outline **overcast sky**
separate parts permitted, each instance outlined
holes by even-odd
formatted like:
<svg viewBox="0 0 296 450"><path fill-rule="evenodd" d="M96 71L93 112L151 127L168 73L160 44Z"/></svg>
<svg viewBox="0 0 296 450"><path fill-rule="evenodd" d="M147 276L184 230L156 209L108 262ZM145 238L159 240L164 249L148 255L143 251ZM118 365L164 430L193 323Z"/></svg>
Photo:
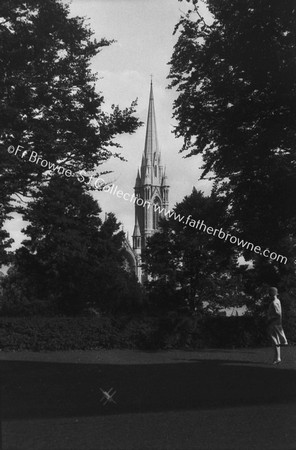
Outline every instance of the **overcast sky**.
<svg viewBox="0 0 296 450"><path fill-rule="evenodd" d="M169 61L177 38L172 33L180 16L188 7L188 2L175 0L72 0L70 7L71 15L88 17L88 22L98 40L103 37L117 40L111 46L106 48L93 59L93 71L98 73L99 79L96 87L105 96L105 107L107 111L113 103L118 104L123 108L129 106L132 101L138 98L137 115L145 123L135 134L121 137L118 141L122 146L122 154L128 161L123 162L113 159L102 168L113 170L113 174L105 177L106 181L114 181L123 192L133 192L137 170L141 161L144 145L150 83L150 74L153 74L154 94L158 136L163 162L166 166L170 190L169 199L171 208L186 195L191 193L193 186L208 193L209 185L204 181L199 181L201 161L196 157L184 159L179 152L183 142L175 138L172 132L175 123L172 118L172 106L176 93L168 88ZM134 224L134 204L99 191L94 194L104 212L114 212L131 236ZM21 242L20 230L23 225L19 219L10 222L8 228L16 242L14 247Z"/></svg>

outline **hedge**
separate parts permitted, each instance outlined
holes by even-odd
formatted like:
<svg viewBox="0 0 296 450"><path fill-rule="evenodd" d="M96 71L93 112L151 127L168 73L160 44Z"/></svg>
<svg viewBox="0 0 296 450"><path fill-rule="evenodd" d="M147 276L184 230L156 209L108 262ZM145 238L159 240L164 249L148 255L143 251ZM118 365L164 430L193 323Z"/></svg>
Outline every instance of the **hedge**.
<svg viewBox="0 0 296 450"><path fill-rule="evenodd" d="M164 317L52 317L0 318L0 349L7 351L18 351L22 350L41 351L80 350L91 350L103 348L140 349L158 349L224 347L245 347L263 345L268 343L266 336L264 324L257 322L251 317L207 317L198 319L187 316L179 316L173 313Z"/></svg>
<svg viewBox="0 0 296 450"><path fill-rule="evenodd" d="M75 318L63 317L33 317L29 318L0 318L0 346L2 350L16 351L21 350L43 351L74 350L90 350L102 348L146 348L152 340L153 326L150 326L149 322L137 320L136 324L132 321L122 330L119 322L111 318L91 318L79 317Z"/></svg>

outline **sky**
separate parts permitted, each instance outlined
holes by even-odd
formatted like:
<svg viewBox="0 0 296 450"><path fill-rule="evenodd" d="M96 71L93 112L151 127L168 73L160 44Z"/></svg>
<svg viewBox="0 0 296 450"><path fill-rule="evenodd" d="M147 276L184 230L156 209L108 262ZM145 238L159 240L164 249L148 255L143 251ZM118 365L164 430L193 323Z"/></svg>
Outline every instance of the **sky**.
<svg viewBox="0 0 296 450"><path fill-rule="evenodd" d="M106 182L114 182L121 191L132 194L138 169L140 165L144 147L151 74L153 75L153 85L158 137L163 162L166 167L170 187L169 196L169 207L171 208L192 192L193 185L208 194L210 190L209 182L200 180L202 161L197 157L185 158L178 152L182 146L182 139L176 139L172 132L176 123L172 117L174 100L178 94L168 87L169 62L178 36L173 36L173 30L180 17L188 8L187 1L169 0L72 0L70 5L71 16L84 16L98 41L103 37L117 41L101 51L93 60L91 69L98 74L97 90L103 93L105 100L104 108L109 112L111 104L117 104L122 108L128 107L134 99L138 99L136 114L144 124L134 134L122 136L116 141L122 145L121 153L127 161L123 162L114 158L99 169L113 171L113 173L103 177ZM134 205L124 199L115 197L105 192L97 191L93 194L103 210L102 217L107 212L114 212L131 239L134 225ZM24 224L19 216L9 222L7 227L15 241L13 248L18 247L23 237L20 231Z"/></svg>

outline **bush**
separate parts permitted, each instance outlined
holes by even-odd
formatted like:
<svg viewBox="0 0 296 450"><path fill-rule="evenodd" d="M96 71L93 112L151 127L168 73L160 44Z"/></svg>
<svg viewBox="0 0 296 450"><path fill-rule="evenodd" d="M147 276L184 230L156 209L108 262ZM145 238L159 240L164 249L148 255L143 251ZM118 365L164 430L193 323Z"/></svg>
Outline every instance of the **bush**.
<svg viewBox="0 0 296 450"><path fill-rule="evenodd" d="M283 311L283 325L287 338L289 342L296 342L296 294L295 289L293 293L284 292L280 297L282 305Z"/></svg>
<svg viewBox="0 0 296 450"><path fill-rule="evenodd" d="M52 350L59 350L90 349L102 347L109 348L113 347L114 343L114 337L111 331L110 321L106 320L98 322L98 319L76 318L58 318L31 317L29 318L4 318L0 319L0 340L2 349L9 350L31 350L35 351Z"/></svg>
<svg viewBox="0 0 296 450"><path fill-rule="evenodd" d="M123 318L122 320L106 317L77 317L73 318L65 317L30 317L26 318L0 318L0 335L1 349L9 351L24 350L42 351L75 350L93 350L101 348L132 348L145 349L157 347L157 322L150 318L146 319L131 319Z"/></svg>
<svg viewBox="0 0 296 450"><path fill-rule="evenodd" d="M254 347L267 344L266 325L264 319L258 318L258 319L251 316L243 316L219 317L208 316L203 320L204 338L210 347Z"/></svg>
<svg viewBox="0 0 296 450"><path fill-rule="evenodd" d="M125 316L109 317L97 315L78 317L56 317L0 318L0 341L2 350L12 351L23 350L41 351L78 350L88 350L122 348L149 350L183 348L188 348L192 349L210 347L247 347L267 344L265 326L266 325L251 317L207 317L191 316L187 314L172 313L162 317L132 317Z"/></svg>

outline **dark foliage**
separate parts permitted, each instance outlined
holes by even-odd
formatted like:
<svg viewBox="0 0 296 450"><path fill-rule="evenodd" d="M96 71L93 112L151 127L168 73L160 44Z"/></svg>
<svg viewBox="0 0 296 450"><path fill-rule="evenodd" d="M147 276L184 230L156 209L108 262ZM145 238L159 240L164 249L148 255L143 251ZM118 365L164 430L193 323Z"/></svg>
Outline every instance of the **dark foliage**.
<svg viewBox="0 0 296 450"><path fill-rule="evenodd" d="M122 245L125 234L120 230L120 225L113 214L109 214L103 225L99 216L101 210L97 203L89 194L84 192L83 186L76 178L68 179L56 176L35 195L35 200L30 203L24 214L24 218L30 223L24 231L28 238L16 252L14 264L4 282L4 292L3 309L6 314L30 315L54 312L61 312L72 315L79 314L86 306L97 306L104 311L117 311L124 307L130 310L141 302L141 290L136 279L123 269Z"/></svg>
<svg viewBox="0 0 296 450"><path fill-rule="evenodd" d="M139 125L138 119L133 115L135 111L135 102L128 108L122 110L114 104L110 115L103 110L104 99L96 85L97 77L90 69L91 60L113 42L103 38L99 41L93 38L93 34L83 17L70 17L69 6L59 0L2 0L0 6L0 58L1 62L0 81L0 204L1 208L0 227L7 218L12 207L22 212L24 207L18 195L29 197L48 182L53 174L53 170L45 170L41 165L30 162L27 157L34 151L44 160L53 164L58 164L74 173L83 170L89 172L95 169L98 175L100 166L112 156L121 157L118 151L119 144L114 141L115 136L124 133L132 133ZM7 235L4 230L0 235L0 263L4 262L6 254L3 250L7 247ZM6 151L10 145L22 148L17 156Z"/></svg>
<svg viewBox="0 0 296 450"><path fill-rule="evenodd" d="M260 319L249 317L206 317L202 319L184 314L173 314L160 317L135 317L121 316L115 317L96 316L71 318L61 317L0 318L0 331L1 349L7 351L31 350L36 351L83 350L93 350L103 348L128 348L149 350L183 348L191 349L206 348L225 348L254 347L260 345L270 345L266 333L266 323ZM295 329L293 334L288 335L289 341L296 341Z"/></svg>
<svg viewBox="0 0 296 450"><path fill-rule="evenodd" d="M245 252L246 257L255 260L256 268L261 274L256 281L279 282L288 274L295 279L296 175L296 111L295 107L296 101L296 8L294 0L244 0L231 0L224 2L217 0L203 0L212 15L212 19L205 22L198 10L202 0L191 0L191 12L182 17L177 27L179 35L171 61L171 85L177 88L179 95L174 105L174 114L178 122L175 134L184 138L183 150L187 156L202 154L204 161L204 175L209 174L216 178L219 193L227 198L233 226L242 237L287 257L287 265L274 261L267 262L263 257Z"/></svg>
<svg viewBox="0 0 296 450"><path fill-rule="evenodd" d="M174 208L175 216L167 220L160 220L160 230L148 240L144 261L148 274L152 276L152 280L147 283L152 305L161 310L172 310L180 308L187 308L192 312L204 313L208 310L213 312L222 307L241 306L250 300L248 296L244 294L244 283L243 276L246 270L244 266L238 266L237 261L238 250L234 245L220 239L205 231L205 226L219 229L223 227L226 231L229 221L225 201L216 197L215 192L208 198L194 188L192 194L188 196ZM198 221L203 225L201 228L197 227ZM177 215L183 220L176 219Z"/></svg>

